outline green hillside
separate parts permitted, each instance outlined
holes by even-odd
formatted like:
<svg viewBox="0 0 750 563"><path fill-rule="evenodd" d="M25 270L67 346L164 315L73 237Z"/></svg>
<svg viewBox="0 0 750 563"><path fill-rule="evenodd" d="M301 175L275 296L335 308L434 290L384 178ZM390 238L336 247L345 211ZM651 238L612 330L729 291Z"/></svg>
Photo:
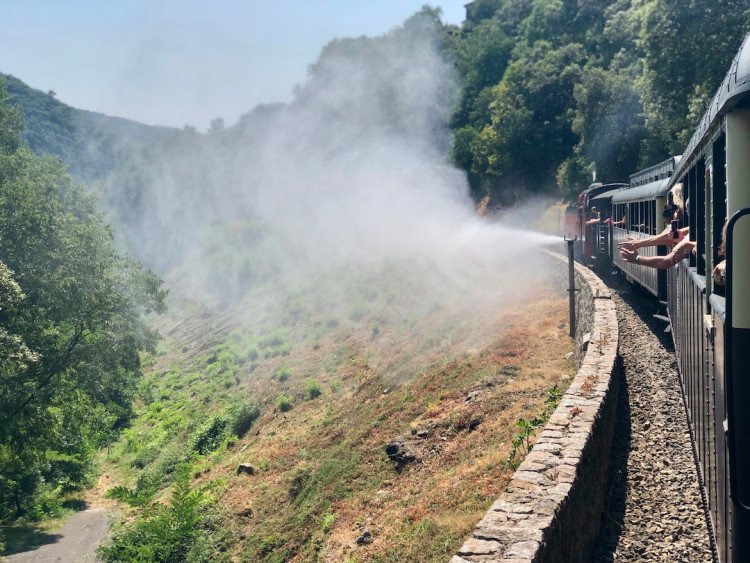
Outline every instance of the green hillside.
<svg viewBox="0 0 750 563"><path fill-rule="evenodd" d="M123 515L101 556L110 561L436 561L448 558L502 488L557 400L573 369L565 326L565 304L529 250L537 244L474 217L463 174L474 200L510 208L536 196L570 198L592 178L615 181L681 150L750 26L750 0L475 0L462 26L443 25L438 9L427 7L381 37L337 38L324 47L289 103L257 106L232 125L207 132L150 126L71 107L9 75L0 76L0 518L3 528L61 513L89 485L97 502L118 502ZM138 259L168 281L171 306L157 276L145 270ZM390 459L385 446L395 443L402 457Z"/></svg>
<svg viewBox="0 0 750 563"><path fill-rule="evenodd" d="M30 87L16 77L0 73L0 81L4 82L9 102L19 108L24 119L23 139L33 151L39 154L58 156L67 164L72 175L81 182L91 183L101 179L113 171L123 151L130 150L134 146L158 142L177 131L173 128L144 125L133 121L74 108L56 99L54 92L44 92Z"/></svg>

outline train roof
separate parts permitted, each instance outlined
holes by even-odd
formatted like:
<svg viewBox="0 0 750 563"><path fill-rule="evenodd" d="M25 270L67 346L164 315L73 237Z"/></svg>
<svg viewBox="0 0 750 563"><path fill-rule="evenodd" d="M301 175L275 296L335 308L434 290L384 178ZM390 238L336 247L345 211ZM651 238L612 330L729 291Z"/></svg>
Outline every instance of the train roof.
<svg viewBox="0 0 750 563"><path fill-rule="evenodd" d="M726 75L683 153L683 158L672 179L672 185L692 166L694 160L699 157L705 144L710 140L714 132L719 126L724 116L733 109L750 105L750 99L747 95L750 91L750 34L745 38Z"/></svg>
<svg viewBox="0 0 750 563"><path fill-rule="evenodd" d="M589 197L593 197L597 194L602 192L602 190L606 190L611 189L614 187L620 187L626 185L621 183L616 183L604 184L600 182L596 182L589 185L587 189L580 193L589 195Z"/></svg>
<svg viewBox="0 0 750 563"><path fill-rule="evenodd" d="M586 206L587 208L591 206L591 202L595 199L600 198L602 193L623 187L628 185L619 183L606 184L600 183L593 183L585 190L583 190L579 196L579 203L582 201L581 196L586 196Z"/></svg>
<svg viewBox="0 0 750 563"><path fill-rule="evenodd" d="M665 177L665 178L635 187L621 190L612 197L613 203L620 203L653 199L657 197L663 197L669 192L671 177Z"/></svg>
<svg viewBox="0 0 750 563"><path fill-rule="evenodd" d="M682 159L681 155L675 155L657 164L630 175L630 187L633 188L649 184L672 176Z"/></svg>
<svg viewBox="0 0 750 563"><path fill-rule="evenodd" d="M624 189L626 185L620 184L614 189L612 189L599 194L589 199L593 202L597 200L608 199L612 198L615 194Z"/></svg>
<svg viewBox="0 0 750 563"><path fill-rule="evenodd" d="M675 170L681 161L681 155L675 155L657 164L642 170L630 176L630 187L619 191L612 196L613 203L618 203L652 199L666 195L669 190L671 179Z"/></svg>

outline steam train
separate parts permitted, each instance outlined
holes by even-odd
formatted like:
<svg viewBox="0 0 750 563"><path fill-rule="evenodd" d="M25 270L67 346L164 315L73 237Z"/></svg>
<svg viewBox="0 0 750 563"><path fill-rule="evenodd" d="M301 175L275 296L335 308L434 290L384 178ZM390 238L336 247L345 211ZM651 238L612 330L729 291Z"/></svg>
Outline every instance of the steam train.
<svg viewBox="0 0 750 563"><path fill-rule="evenodd" d="M566 211L565 230L568 238L576 237L576 256L581 262L602 271L618 273L648 291L666 307L680 373L682 387L710 519L710 528L720 562L750 562L750 39L748 35L683 154L631 175L629 184L594 184L579 194L577 202ZM696 242L696 251L665 271L622 260L617 244L629 237L639 241L671 228L689 227L689 239ZM660 213L670 206L674 188L682 189L686 210L681 224L672 227ZM711 276L713 269L722 259L719 249L725 227L726 284L720 286ZM669 250L664 246L639 249L642 255L665 255Z"/></svg>

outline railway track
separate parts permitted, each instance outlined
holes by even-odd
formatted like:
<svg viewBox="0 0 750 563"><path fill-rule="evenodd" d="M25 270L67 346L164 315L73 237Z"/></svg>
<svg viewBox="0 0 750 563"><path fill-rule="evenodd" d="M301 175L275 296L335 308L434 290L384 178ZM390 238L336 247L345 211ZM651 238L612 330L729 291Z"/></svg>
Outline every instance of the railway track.
<svg viewBox="0 0 750 563"><path fill-rule="evenodd" d="M611 457L605 511L592 558L593 562L628 561L710 562L714 560L691 441L682 398L676 361L670 335L663 332L666 324L651 317L656 313L654 303L626 284L613 282L620 332L620 354L623 358L624 378L618 404L618 418Z"/></svg>

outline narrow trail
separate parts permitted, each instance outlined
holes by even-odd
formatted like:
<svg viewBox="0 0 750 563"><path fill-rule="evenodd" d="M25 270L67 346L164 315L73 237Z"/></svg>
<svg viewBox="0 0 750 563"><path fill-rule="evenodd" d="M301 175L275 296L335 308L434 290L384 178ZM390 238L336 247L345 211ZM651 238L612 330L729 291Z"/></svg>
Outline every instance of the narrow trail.
<svg viewBox="0 0 750 563"><path fill-rule="evenodd" d="M15 553L0 559L9 563L53 562L66 563L80 562L84 563L97 561L96 554L96 548L106 537L108 533L110 512L105 508L97 507L87 509L76 513L69 518L58 533L48 537L48 542L24 552Z"/></svg>
<svg viewBox="0 0 750 563"><path fill-rule="evenodd" d="M623 360L624 373L618 405L618 417L611 460L605 510L598 539L593 552L592 562L626 561L711 562L712 558L704 510L670 334L663 332L666 324L651 317L657 311L654 303L623 284L613 287L620 330L620 354Z"/></svg>

